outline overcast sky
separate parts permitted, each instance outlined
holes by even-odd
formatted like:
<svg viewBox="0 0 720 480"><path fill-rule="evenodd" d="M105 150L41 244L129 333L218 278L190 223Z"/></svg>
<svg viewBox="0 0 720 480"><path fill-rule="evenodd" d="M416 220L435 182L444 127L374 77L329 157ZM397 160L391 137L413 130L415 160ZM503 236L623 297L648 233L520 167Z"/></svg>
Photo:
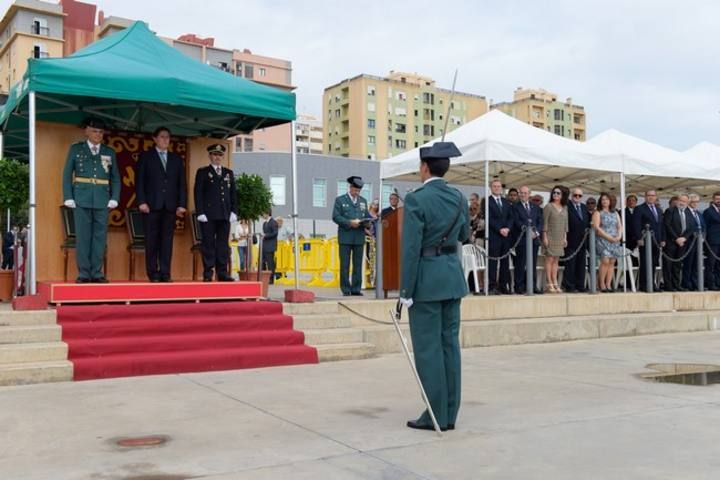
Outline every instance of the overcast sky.
<svg viewBox="0 0 720 480"><path fill-rule="evenodd" d="M596 0L399 1L348 1L174 0L97 0L98 6L107 14L148 21L152 29L162 35L176 37L184 33L215 37L217 47L249 49L254 53L292 60L298 112L320 115L323 88L360 73L385 75L391 70L417 72L433 77L441 87L451 88L453 69L459 69L457 90L484 95L494 101L509 101L516 86L545 88L586 107L589 137L611 127L681 151L705 139L720 145L720 2L712 0Z"/></svg>

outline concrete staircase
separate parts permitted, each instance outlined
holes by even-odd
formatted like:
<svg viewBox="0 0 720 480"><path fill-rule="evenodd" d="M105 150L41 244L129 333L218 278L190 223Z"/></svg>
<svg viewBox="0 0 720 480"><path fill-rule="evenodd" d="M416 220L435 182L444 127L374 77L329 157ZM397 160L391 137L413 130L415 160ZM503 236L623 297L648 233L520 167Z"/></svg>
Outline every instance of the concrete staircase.
<svg viewBox="0 0 720 480"><path fill-rule="evenodd" d="M284 304L284 313L293 316L295 329L303 331L305 335L305 343L316 348L321 362L331 361L369 358L375 356L375 349L373 345L365 341L363 329L353 327L350 316L341 312L340 307L337 302L320 302L309 304Z"/></svg>
<svg viewBox="0 0 720 480"><path fill-rule="evenodd" d="M462 348L510 345L592 339L625 336L717 330L720 326L720 294L716 292L684 292L678 293L637 294L561 295L469 297L463 300L460 339ZM351 300L301 305L285 305L286 312L297 311L296 328L304 331L309 344L323 348L329 342L335 343L332 348L348 345L348 356L338 358L321 356L321 361L352 358L364 358L367 351L378 354L402 352L400 342L392 325L382 324L390 321L388 313L395 305L395 300ZM352 349L349 345L363 345L362 355L351 356ZM405 309L401 327L410 341Z"/></svg>
<svg viewBox="0 0 720 480"><path fill-rule="evenodd" d="M14 311L4 307L0 311L0 386L52 382L73 380L73 366L67 359L67 345L61 341L61 329L56 323L55 311Z"/></svg>

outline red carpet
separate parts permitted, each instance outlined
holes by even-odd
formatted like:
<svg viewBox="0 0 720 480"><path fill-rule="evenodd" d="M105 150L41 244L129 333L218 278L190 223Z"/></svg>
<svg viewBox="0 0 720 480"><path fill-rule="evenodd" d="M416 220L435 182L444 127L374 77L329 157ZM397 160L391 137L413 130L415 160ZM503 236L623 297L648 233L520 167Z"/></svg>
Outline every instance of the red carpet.
<svg viewBox="0 0 720 480"><path fill-rule="evenodd" d="M318 362L317 350L304 344L304 333L293 330L292 317L282 314L282 304L273 302L219 302L215 303L191 303L63 306L57 308L58 323L62 326L62 337L69 347L69 359L74 365L74 380L80 380L158 374L226 370Z"/></svg>

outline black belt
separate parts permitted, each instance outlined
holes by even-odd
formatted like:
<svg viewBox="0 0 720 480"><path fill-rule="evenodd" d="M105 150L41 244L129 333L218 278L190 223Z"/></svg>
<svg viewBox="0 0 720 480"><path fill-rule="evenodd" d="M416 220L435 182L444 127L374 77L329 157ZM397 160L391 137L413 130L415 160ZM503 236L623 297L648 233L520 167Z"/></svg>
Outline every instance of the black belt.
<svg viewBox="0 0 720 480"><path fill-rule="evenodd" d="M421 256L424 257L434 257L442 255L449 255L457 253L457 247L453 245L449 246L437 246L425 247L422 249Z"/></svg>

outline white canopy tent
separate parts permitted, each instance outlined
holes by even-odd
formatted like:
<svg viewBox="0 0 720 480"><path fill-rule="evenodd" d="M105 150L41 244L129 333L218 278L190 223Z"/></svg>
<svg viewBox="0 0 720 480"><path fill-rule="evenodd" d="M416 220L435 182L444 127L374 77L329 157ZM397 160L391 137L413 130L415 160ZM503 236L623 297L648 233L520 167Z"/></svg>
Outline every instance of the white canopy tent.
<svg viewBox="0 0 720 480"><path fill-rule="evenodd" d="M705 171L707 176L714 179L720 179L720 146L707 142L701 142L682 153L688 160L692 164ZM715 188L710 194L715 191L720 189L720 182L717 182Z"/></svg>

